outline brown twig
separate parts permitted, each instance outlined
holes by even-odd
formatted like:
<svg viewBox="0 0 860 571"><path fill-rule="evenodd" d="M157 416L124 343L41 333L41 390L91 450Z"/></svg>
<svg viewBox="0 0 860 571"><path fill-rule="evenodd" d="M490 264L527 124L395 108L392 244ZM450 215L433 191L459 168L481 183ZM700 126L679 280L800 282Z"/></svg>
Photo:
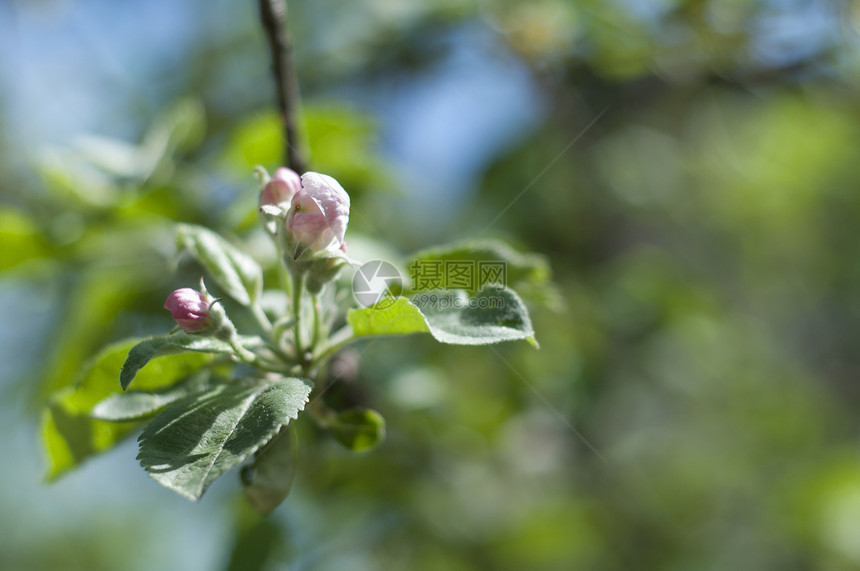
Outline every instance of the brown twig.
<svg viewBox="0 0 860 571"><path fill-rule="evenodd" d="M259 0L261 21L267 37L272 58L272 71L276 86L278 108L281 116L285 149L284 156L285 165L301 174L308 169L302 152L298 134L296 111L299 99L298 81L292 57L293 49L287 26L287 8L285 0Z"/></svg>

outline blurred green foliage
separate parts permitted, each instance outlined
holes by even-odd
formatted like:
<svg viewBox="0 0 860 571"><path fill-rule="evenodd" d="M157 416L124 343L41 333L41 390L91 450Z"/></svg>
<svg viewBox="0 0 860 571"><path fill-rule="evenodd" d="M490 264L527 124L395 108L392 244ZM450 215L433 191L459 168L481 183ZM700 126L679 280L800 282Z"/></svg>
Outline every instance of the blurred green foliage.
<svg viewBox="0 0 860 571"><path fill-rule="evenodd" d="M117 382L117 371L121 369L131 349L140 340L134 339L116 343L104 349L84 369L75 386L68 386L53 394L43 414L42 425L42 437L48 459L47 479L53 479L73 468L92 456L109 449L139 426L139 422L112 423L90 417L90 413L94 406L109 396L121 392ZM145 372L137 376L136 388L145 391L155 391L162 389L187 376L197 368L211 360L211 355L193 354L169 355L159 358Z"/></svg>
<svg viewBox="0 0 860 571"><path fill-rule="evenodd" d="M860 561L860 444L858 440L860 312L860 192L860 119L857 108L857 2L817 5L765 1L620 1L291 3L305 103L304 120L313 168L335 175L355 199L350 232L407 244L429 243L409 226L421 213L393 211L390 189L399 190L376 150L375 124L364 113L330 96L340 85L418 77L445 61L444 34L473 25L492 30L499 49L527 66L546 103L545 120L486 166L475 189L441 224L456 238L502 236L549 256L564 307L532 307L540 351L514 345L482 349L441 346L416 338L389 341L385 351L372 340L332 364L340 379L325 396L339 407L372 407L385 417L387 440L371 453L350 453L308 422L298 422L301 464L291 497L265 521L242 512L223 566L238 569L441 569L857 569ZM255 189L249 166L274 166L281 151L268 87L261 40L243 27L234 38L205 38L187 66L196 72L176 94L202 93L164 113L138 145L92 140L32 167L40 179L7 177L0 221L0 269L12 284L58 283L63 291L51 336L21 384L32 389L34 405L53 389L70 385L84 362L110 339L164 330L163 299L171 289L195 283L200 269L172 259L173 222L200 223L255 244ZM214 78L233 69L223 53L236 44L258 72L259 92L230 107L219 101ZM21 569L53 568L56 558L27 544L3 545L0 561ZM92 568L111 568L124 554L113 554L92 528ZM804 23L819 17L831 27L816 38ZM139 521L135 534L155 533Z"/></svg>

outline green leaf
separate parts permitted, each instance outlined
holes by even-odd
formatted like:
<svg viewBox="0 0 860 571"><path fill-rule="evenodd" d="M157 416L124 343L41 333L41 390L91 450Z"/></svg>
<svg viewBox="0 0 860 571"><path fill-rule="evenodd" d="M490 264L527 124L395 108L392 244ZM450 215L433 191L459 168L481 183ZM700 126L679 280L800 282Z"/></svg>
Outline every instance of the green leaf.
<svg viewBox="0 0 860 571"><path fill-rule="evenodd" d="M147 131L141 144L141 150L148 157L153 170L162 162L178 151L186 151L194 148L202 141L206 128L206 120L204 108L200 101L190 98L186 98L176 102L160 115Z"/></svg>
<svg viewBox="0 0 860 571"><path fill-rule="evenodd" d="M76 138L73 142L72 148L91 165L111 177L118 178L144 178L144 173L148 172L148 165L141 153L139 147L122 140L92 135L85 135Z"/></svg>
<svg viewBox="0 0 860 571"><path fill-rule="evenodd" d="M441 342L445 343L465 345L480 345L496 343L504 341L525 339L537 348L533 329L527 309L517 294L510 289L500 286L486 286L473 297L468 298L464 292L452 291L442 292L435 301L432 293L420 294L413 299L412 304L418 304L427 321L432 335Z"/></svg>
<svg viewBox="0 0 860 571"><path fill-rule="evenodd" d="M209 377L208 373L200 375L194 375L186 382L180 383L165 390L156 392L134 391L112 394L94 406L89 416L94 419L115 422L123 422L144 420L156 414L173 402L200 390L205 387L205 382Z"/></svg>
<svg viewBox="0 0 860 571"><path fill-rule="evenodd" d="M385 420L376 410L360 408L353 408L339 413L330 421L329 428L336 440L346 448L353 451L365 451L373 448L384 439L385 431Z"/></svg>
<svg viewBox="0 0 860 571"><path fill-rule="evenodd" d="M201 141L205 128L205 117L202 105L198 101L191 99L184 99L171 106L156 119L147 131L139 146L120 140L89 135L79 137L74 141L73 148L81 158L97 169L114 178L135 180L140 183L148 179L163 166L171 166L174 152L192 148ZM169 174L172 169L163 169Z"/></svg>
<svg viewBox="0 0 860 571"><path fill-rule="evenodd" d="M189 251L203 266L220 287L233 299L243 305L249 306L258 298L262 290L262 270L255 260L229 243L217 234L201 226L180 224L177 231L178 241L181 247Z"/></svg>
<svg viewBox="0 0 860 571"><path fill-rule="evenodd" d="M47 245L35 221L22 212L8 208L0 208L0 271L4 271L28 260L45 256L48 252Z"/></svg>
<svg viewBox="0 0 860 571"><path fill-rule="evenodd" d="M105 324L110 323L127 307L133 303L140 287L140 275L133 270L107 274L98 268L88 268L77 282L72 282L63 297L65 315L55 326L56 330L49 354L45 356L45 367L40 384L42 396L47 397L55 390L73 384L87 365L88 361L107 341Z"/></svg>
<svg viewBox="0 0 860 571"><path fill-rule="evenodd" d="M281 430L279 434L257 452L253 464L244 467L242 471L242 481L245 494L252 505L261 513L268 514L284 501L290 491L296 467L298 449L295 431Z"/></svg>
<svg viewBox="0 0 860 571"><path fill-rule="evenodd" d="M138 458L151 477L164 486L193 501L198 500L211 483L221 474L242 462L268 441L304 408L312 387L302 379L285 378L270 383L221 385L185 398L170 405L147 426L139 438L140 450Z"/></svg>
<svg viewBox="0 0 860 571"><path fill-rule="evenodd" d="M283 145L282 134L279 128L280 120L276 113L261 113L249 121L241 125L232 134L225 150L224 162L245 176L257 165L263 165L269 167L275 167L281 163L283 155Z"/></svg>
<svg viewBox="0 0 860 571"><path fill-rule="evenodd" d="M120 388L116 381L123 363L129 351L140 340L130 339L110 346L101 351L86 368L75 386L67 386L52 394L42 417L42 439L48 458L47 478L51 480L92 456L111 448L137 427L136 423L118 424L90 418L93 408L112 394L118 393ZM188 353L156 358L147 369L138 375L137 384L141 389L153 391L170 386L187 377L211 360L211 355Z"/></svg>
<svg viewBox="0 0 860 571"><path fill-rule="evenodd" d="M411 292L428 291L442 289L462 289L472 295L488 284L504 285L540 302L552 304L561 303L558 294L550 282L551 270L545 257L538 254L517 252L505 243L492 240L474 240L430 248L415 253L407 260L407 268L411 282Z"/></svg>
<svg viewBox="0 0 860 571"><path fill-rule="evenodd" d="M207 353L232 353L233 349L228 343L211 337L194 336L181 332L144 339L130 349L119 376L121 389L126 390L138 373L148 362L159 354L163 355L173 353L188 351Z"/></svg>
<svg viewBox="0 0 860 571"><path fill-rule="evenodd" d="M119 200L120 194L115 183L110 176L99 170L78 153L68 149L48 148L41 153L35 168L52 198L61 205L74 207L75 211L86 212L113 207Z"/></svg>
<svg viewBox="0 0 860 571"><path fill-rule="evenodd" d="M430 332L430 328L420 310L405 297L398 297L392 305L385 307L382 303L372 307L349 310L347 320L352 329L355 337L383 335L396 335L420 332Z"/></svg>
<svg viewBox="0 0 860 571"><path fill-rule="evenodd" d="M532 325L526 308L516 293L507 288L499 286L487 286L470 299L462 290L420 293L411 301L400 296L390 307L374 307L350 310L347 317L355 337L404 334L428 331L434 338L443 343L463 345L480 345L524 339L537 346Z"/></svg>
<svg viewBox="0 0 860 571"><path fill-rule="evenodd" d="M378 130L373 120L369 119L368 115L343 106L327 104L316 106L306 106L303 110L304 127L307 134L310 153L314 158L314 164L319 170L332 176L345 184L349 183L350 193L370 186L385 191L390 185L386 179L386 164L377 153L376 135Z"/></svg>
<svg viewBox="0 0 860 571"><path fill-rule="evenodd" d="M187 395L189 390L177 388L163 393L152 393L136 391L123 394L116 394L110 396L96 405L90 415L93 419L115 422L142 420L152 416L173 402Z"/></svg>
<svg viewBox="0 0 860 571"><path fill-rule="evenodd" d="M366 114L344 106L327 104L321 105L310 104L303 106L300 121L307 139L306 143L314 160L315 168L334 177L348 188L354 201L367 186L385 190L393 186L386 172L386 164L376 152L376 141L377 129L374 123ZM222 162L244 178L256 165L263 165L271 171L282 164L284 143L281 131L278 127L280 119L275 112L255 114L252 119L240 125L231 135L227 143Z"/></svg>

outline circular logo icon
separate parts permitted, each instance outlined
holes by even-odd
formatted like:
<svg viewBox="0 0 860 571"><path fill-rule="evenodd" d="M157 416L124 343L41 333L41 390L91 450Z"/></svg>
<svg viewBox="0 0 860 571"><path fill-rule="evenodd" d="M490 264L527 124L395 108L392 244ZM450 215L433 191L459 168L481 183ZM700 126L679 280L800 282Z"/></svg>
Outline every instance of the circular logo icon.
<svg viewBox="0 0 860 571"><path fill-rule="evenodd" d="M397 295L402 288L403 282L402 277L396 267L386 261L376 260L361 265L356 272L353 279L353 293L356 300L362 307L369 307L374 306L379 309L384 309L393 305Z"/></svg>

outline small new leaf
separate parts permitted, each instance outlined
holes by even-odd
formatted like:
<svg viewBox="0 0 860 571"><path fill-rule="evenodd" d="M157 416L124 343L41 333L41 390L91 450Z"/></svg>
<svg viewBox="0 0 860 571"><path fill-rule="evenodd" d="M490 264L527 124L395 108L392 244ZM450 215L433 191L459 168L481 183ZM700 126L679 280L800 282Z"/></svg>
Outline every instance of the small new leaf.
<svg viewBox="0 0 860 571"><path fill-rule="evenodd" d="M296 378L283 378L274 382L220 385L177 401L160 413L144 430L139 438L140 448L138 458L151 477L164 486L193 501L198 500L211 483L224 472L239 464L265 444L302 411L312 388L307 382Z"/></svg>
<svg viewBox="0 0 860 571"><path fill-rule="evenodd" d="M129 352L120 374L120 384L123 390L127 389L139 371L152 359L158 355L162 355L187 351L207 353L220 353L233 354L233 348L227 343L215 338L190 335L182 332L148 338L135 345Z"/></svg>
<svg viewBox="0 0 860 571"><path fill-rule="evenodd" d="M115 394L110 396L96 405L90 415L92 419L114 422L121 422L143 420L153 415L180 398L187 395L189 391L182 389L175 389L161 393L151 393L134 391L121 394Z"/></svg>
<svg viewBox="0 0 860 571"><path fill-rule="evenodd" d="M376 410L360 408L354 408L340 412L334 417L329 426L331 433L338 442L346 448L353 451L363 451L372 449L384 439L385 431L385 420Z"/></svg>
<svg viewBox="0 0 860 571"><path fill-rule="evenodd" d="M191 376L188 380L161 391L130 391L122 393L114 393L98 403L93 408L89 416L94 419L112 422L123 422L145 420L151 417L172 403L184 397L203 389L210 377L208 371L202 371Z"/></svg>

